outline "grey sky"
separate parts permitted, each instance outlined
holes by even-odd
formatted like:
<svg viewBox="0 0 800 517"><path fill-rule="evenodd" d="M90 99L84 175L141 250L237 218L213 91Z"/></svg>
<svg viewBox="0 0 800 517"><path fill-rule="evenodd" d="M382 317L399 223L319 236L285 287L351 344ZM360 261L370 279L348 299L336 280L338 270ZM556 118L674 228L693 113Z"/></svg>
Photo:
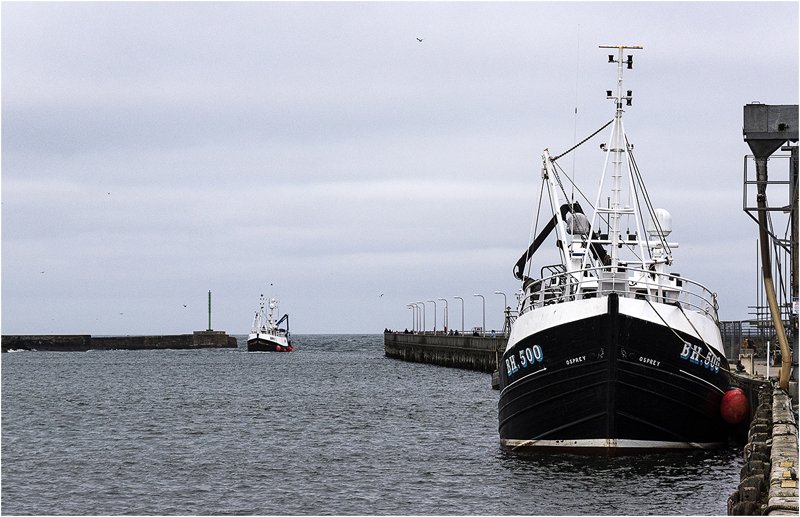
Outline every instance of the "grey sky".
<svg viewBox="0 0 800 517"><path fill-rule="evenodd" d="M719 293L722 319L745 319L755 297L755 225L742 210L742 106L747 103L796 104L798 100L798 6L797 2L624 3L586 2L455 2L35 3L2 3L2 333L178 334L206 328L206 291L213 290L215 329L247 333L261 292L277 295L296 333L378 332L412 325L407 302L449 298L451 327L460 327L460 305L452 296L464 296L467 328L481 323L480 292L486 296L488 329L501 327L502 290L510 299L519 287L510 270L527 243L538 191L541 150L563 151L610 119L613 107L604 96L615 80L601 44L642 44L626 83L636 97L625 124L653 201L673 214L676 270ZM575 178L592 193L603 165L596 141L575 156Z"/></svg>

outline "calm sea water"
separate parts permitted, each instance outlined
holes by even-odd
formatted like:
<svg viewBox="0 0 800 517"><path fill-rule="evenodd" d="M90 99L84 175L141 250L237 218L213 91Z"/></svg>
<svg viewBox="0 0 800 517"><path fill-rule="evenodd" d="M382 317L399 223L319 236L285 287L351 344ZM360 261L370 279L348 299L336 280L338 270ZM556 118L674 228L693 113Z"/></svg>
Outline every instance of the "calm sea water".
<svg viewBox="0 0 800 517"><path fill-rule="evenodd" d="M294 353L247 353L242 349L189 351L102 351L81 353L18 352L2 354L2 514L299 514L468 514L565 515L726 514L726 498L737 484L742 455L736 450L614 458L590 458L570 455L521 457L500 450L497 429L497 391L492 390L488 374L386 359L380 335L297 336Z"/></svg>

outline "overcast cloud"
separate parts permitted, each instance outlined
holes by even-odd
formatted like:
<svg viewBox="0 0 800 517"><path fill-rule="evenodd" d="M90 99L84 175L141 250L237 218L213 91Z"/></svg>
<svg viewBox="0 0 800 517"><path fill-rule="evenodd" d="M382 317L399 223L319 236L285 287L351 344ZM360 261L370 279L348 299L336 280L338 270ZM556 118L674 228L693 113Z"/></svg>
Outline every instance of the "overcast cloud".
<svg viewBox="0 0 800 517"><path fill-rule="evenodd" d="M742 210L743 105L755 100L771 104L798 104L798 2L624 3L587 2L434 2L55 3L2 3L2 333L181 334L206 328L206 291L213 291L213 327L234 334L247 334L261 292L278 296L295 333L373 333L412 326L407 302L448 298L451 327L460 327L459 295L465 298L465 326L480 325L481 305L473 293L486 295L487 328L501 328L502 290L511 298L519 286L510 271L527 244L539 186L540 154L545 147L561 152L611 119L613 106L604 96L616 77L600 44L644 45L625 81L636 97L625 122L653 201L673 214L676 270L719 293L722 319L746 319L756 291L756 226ZM594 141L575 156L575 178L593 193L604 160Z"/></svg>

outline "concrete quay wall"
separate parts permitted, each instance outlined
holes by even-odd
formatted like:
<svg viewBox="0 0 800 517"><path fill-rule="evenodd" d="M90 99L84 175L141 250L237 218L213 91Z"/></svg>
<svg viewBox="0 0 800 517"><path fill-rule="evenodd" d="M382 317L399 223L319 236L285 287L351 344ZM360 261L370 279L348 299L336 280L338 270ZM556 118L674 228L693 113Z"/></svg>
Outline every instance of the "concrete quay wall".
<svg viewBox="0 0 800 517"><path fill-rule="evenodd" d="M419 333L384 332L384 350L387 357L414 362L426 363L458 368L474 370L490 373L496 370L498 360L506 346L507 338L502 336L494 337L485 337L466 335L455 336L445 334Z"/></svg>
<svg viewBox="0 0 800 517"><path fill-rule="evenodd" d="M786 392L777 388L773 395L772 416L772 444L770 458L769 486L767 497L767 506L764 510L765 515L797 515L800 508L798 504L798 438L797 423L791 407L791 401Z"/></svg>
<svg viewBox="0 0 800 517"><path fill-rule="evenodd" d="M798 445L797 423L791 406L791 400L788 394L767 382L757 387L758 404L749 427L747 443L744 448L744 464L740 473L740 482L736 490L728 499L728 515L798 515L798 481L797 477Z"/></svg>
<svg viewBox="0 0 800 517"><path fill-rule="evenodd" d="M2 335L2 352L13 350L59 351L118 350L178 349L221 348L234 348L238 346L235 337L229 336L224 331L197 331L191 334L172 335L132 336L117 336L95 337L88 335Z"/></svg>

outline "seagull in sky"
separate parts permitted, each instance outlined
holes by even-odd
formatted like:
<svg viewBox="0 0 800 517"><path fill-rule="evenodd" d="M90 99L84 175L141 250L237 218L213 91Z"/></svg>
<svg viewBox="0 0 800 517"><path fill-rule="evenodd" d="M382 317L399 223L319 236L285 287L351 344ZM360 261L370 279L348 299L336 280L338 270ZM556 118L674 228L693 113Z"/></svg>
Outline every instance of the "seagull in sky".
<svg viewBox="0 0 800 517"><path fill-rule="evenodd" d="M420 38L418 37L416 38L418 42L422 42L423 40L423 38Z"/></svg>

